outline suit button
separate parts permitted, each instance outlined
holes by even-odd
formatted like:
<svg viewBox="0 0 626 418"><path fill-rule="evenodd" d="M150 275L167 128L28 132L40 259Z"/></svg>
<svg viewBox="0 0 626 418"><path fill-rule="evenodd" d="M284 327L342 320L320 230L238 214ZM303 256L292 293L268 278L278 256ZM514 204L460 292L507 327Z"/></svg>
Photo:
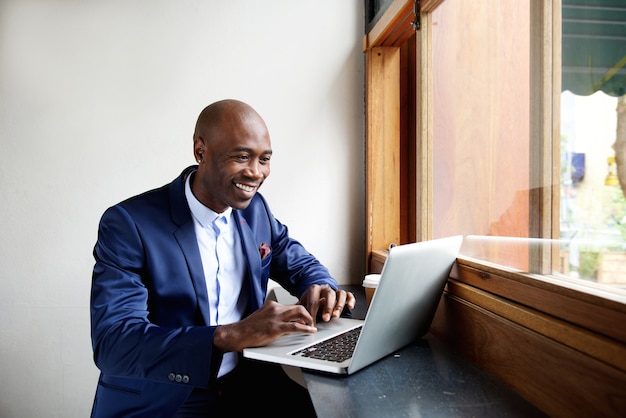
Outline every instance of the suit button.
<svg viewBox="0 0 626 418"><path fill-rule="evenodd" d="M168 376L168 380L173 381L171 382L175 381L176 375L174 373L170 373Z"/></svg>
<svg viewBox="0 0 626 418"><path fill-rule="evenodd" d="M178 374L176 374L175 380L178 384L179 383L181 382L183 378L182 375Z"/></svg>
<svg viewBox="0 0 626 418"><path fill-rule="evenodd" d="M182 379L182 383L186 383L185 384L189 383L190 379L188 375L183 375Z"/></svg>

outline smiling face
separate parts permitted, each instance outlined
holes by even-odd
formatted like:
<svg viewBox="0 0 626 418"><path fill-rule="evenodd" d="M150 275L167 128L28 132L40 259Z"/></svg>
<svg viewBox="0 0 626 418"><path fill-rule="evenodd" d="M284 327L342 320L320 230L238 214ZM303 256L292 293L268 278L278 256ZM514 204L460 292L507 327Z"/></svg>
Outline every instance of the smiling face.
<svg viewBox="0 0 626 418"><path fill-rule="evenodd" d="M236 209L246 209L258 189L270 173L271 144L267 128L263 120L251 107L241 102L229 100L216 103L207 107L200 115L194 136L194 153L199 164L198 170L192 181L192 191L198 200L216 213L221 213L229 207Z"/></svg>

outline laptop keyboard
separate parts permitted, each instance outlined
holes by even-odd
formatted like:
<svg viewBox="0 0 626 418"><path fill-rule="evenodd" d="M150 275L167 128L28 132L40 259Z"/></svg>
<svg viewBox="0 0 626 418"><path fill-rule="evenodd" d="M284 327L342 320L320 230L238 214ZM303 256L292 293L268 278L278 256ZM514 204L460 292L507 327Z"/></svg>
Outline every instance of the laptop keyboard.
<svg viewBox="0 0 626 418"><path fill-rule="evenodd" d="M355 347L361 331L361 326L358 327L330 339L312 345L291 354L298 356L325 360L335 362L342 362L351 357Z"/></svg>

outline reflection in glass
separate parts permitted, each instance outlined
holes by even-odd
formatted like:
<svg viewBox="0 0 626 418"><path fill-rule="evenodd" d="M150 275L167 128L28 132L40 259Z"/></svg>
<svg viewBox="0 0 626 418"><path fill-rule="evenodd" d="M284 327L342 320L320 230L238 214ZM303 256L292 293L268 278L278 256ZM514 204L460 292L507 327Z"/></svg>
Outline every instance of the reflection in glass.
<svg viewBox="0 0 626 418"><path fill-rule="evenodd" d="M614 1L610 9L595 6L603 2L563 2L563 81L559 120L550 121L551 115L533 113L541 97L536 94L536 67L530 60L537 55L533 22L530 11L533 4L530 0L465 2L457 0L446 0L432 13L432 126L433 178L432 201L433 215L432 236L436 238L459 234L470 236L512 237L476 251L488 261L523 271L609 285L613 288L626 287L626 199L619 185L614 185L621 164L626 165L626 101L616 96L626 91L626 53L602 44L619 39L618 45L626 51L626 4ZM593 67L592 87L583 89L580 62L600 64L616 56L618 61L601 74L602 65ZM592 30L583 26L584 13L591 13L589 21L598 22L611 18L610 33L587 39ZM561 133L545 143L535 127L542 123ZM584 51L599 52L599 56L580 59ZM586 46L593 41L596 46L575 48L584 36ZM618 145L621 139L624 151L621 159ZM478 25L465 25L467 21L482 23ZM498 24L515 21L515 25ZM619 102L624 110L617 111Z"/></svg>
<svg viewBox="0 0 626 418"><path fill-rule="evenodd" d="M573 243L563 250L561 256L565 261L563 272L571 277L577 277L587 280L626 286L626 200L619 184L612 181L607 185L607 177L615 176L614 169L609 163L616 157L613 145L615 141L617 120L617 99L600 91L588 96L580 96L565 90L561 97L561 179L561 236ZM584 164L576 166L576 158L580 155L584 155ZM583 176L577 175L581 170L585 172Z"/></svg>
<svg viewBox="0 0 626 418"><path fill-rule="evenodd" d="M618 286L626 287L626 200L618 178L618 161L626 165L626 129L626 111L620 111L620 96L626 94L626 2L615 0L562 0L562 84L561 105L561 163L560 212L561 236L571 243L560 252L563 265L562 273L571 277Z"/></svg>

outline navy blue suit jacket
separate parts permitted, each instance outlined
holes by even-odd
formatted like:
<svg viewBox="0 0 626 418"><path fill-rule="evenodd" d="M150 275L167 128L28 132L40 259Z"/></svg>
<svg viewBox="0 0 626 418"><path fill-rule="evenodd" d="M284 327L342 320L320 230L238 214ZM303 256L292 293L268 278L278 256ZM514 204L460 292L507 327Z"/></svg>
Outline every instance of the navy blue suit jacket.
<svg viewBox="0 0 626 418"><path fill-rule="evenodd" d="M91 416L171 416L185 400L194 387L207 387L216 367L212 344L215 327L209 326L209 306L204 274L192 218L184 193L185 178L195 167L189 167L172 183L129 199L106 210L100 222L97 242L94 249L95 264L92 278L91 313L92 342L95 362L101 372ZM311 284L328 284L337 289L336 283L324 266L300 244L289 237L287 228L275 219L263 197L258 193L246 210L233 210L247 264L247 275L244 287L250 293L248 313L258 309L264 302L270 276L298 298ZM270 251L262 260L260 248L263 243Z"/></svg>

